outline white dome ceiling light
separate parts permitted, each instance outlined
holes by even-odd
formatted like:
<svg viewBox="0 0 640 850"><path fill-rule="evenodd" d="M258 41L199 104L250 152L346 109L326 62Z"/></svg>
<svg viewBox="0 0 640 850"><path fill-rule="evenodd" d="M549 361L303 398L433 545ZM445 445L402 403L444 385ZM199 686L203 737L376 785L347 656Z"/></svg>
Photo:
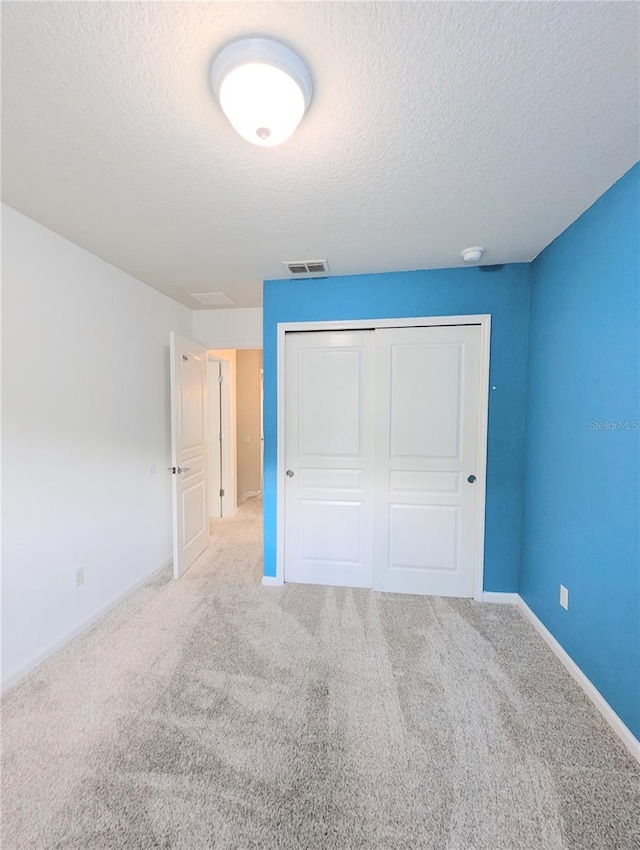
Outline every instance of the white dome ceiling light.
<svg viewBox="0 0 640 850"><path fill-rule="evenodd" d="M274 146L286 141L293 133L303 117L311 101L312 85L309 71L297 54L281 43L263 38L247 38L229 44L218 53L212 64L211 81L214 93L224 113L238 134L251 143L262 146Z"/></svg>
<svg viewBox="0 0 640 850"><path fill-rule="evenodd" d="M474 263L479 262L486 250L482 247L476 246L465 249L460 253L465 263Z"/></svg>

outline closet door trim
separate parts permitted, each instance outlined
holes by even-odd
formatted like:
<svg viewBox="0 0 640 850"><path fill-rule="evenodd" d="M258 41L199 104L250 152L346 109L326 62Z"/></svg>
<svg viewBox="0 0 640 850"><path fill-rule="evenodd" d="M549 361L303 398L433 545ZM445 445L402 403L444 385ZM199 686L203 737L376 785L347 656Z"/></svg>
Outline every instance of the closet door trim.
<svg viewBox="0 0 640 850"><path fill-rule="evenodd" d="M289 332L358 330L384 328L420 327L460 325L480 325L480 353L478 443L478 488L475 517L474 589L473 598L482 602L484 567L484 554L488 410L491 314L466 315L330 321L277 323L277 475L276 508L277 533L276 542L276 578L270 580L268 584L282 584L284 580L285 523L284 496L286 476L285 449L285 335Z"/></svg>

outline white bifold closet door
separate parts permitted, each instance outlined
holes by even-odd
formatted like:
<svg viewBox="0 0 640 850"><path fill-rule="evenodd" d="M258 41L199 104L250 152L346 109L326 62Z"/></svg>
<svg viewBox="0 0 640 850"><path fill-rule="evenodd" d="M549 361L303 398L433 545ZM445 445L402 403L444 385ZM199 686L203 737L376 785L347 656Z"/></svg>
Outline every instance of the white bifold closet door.
<svg viewBox="0 0 640 850"><path fill-rule="evenodd" d="M476 510L479 404L480 326L473 325L454 326L394 328L359 331L295 333L286 335L286 400L285 581L367 587L384 591L473 597Z"/></svg>

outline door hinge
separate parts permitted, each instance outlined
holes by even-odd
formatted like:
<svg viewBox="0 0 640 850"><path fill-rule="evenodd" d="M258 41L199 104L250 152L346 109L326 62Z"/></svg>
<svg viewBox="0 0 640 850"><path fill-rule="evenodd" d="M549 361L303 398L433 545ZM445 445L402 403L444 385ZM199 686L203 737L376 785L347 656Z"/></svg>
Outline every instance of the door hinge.
<svg viewBox="0 0 640 850"><path fill-rule="evenodd" d="M225 493L224 489L220 489L219 493L220 497L222 497L226 494Z"/></svg>
<svg viewBox="0 0 640 850"><path fill-rule="evenodd" d="M223 377L224 376L220 375L218 377L218 383L222 384L223 382Z"/></svg>
<svg viewBox="0 0 640 850"><path fill-rule="evenodd" d="M218 437L219 441L221 441L223 440L223 436L222 432L220 432Z"/></svg>

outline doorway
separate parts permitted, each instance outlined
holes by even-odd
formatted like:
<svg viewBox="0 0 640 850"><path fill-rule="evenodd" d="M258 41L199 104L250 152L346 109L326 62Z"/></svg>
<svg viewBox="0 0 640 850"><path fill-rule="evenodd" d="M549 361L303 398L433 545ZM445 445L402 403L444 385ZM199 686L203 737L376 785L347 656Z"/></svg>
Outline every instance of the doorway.
<svg viewBox="0 0 640 850"><path fill-rule="evenodd" d="M237 492L239 505L248 499L260 495L262 490L262 375L263 353L261 349L236 350L236 424L237 446Z"/></svg>
<svg viewBox="0 0 640 850"><path fill-rule="evenodd" d="M239 505L262 492L263 435L262 430L262 349L212 349L207 352L208 357L209 407L209 515L211 520L234 515Z"/></svg>
<svg viewBox="0 0 640 850"><path fill-rule="evenodd" d="M236 430L235 426L236 358L235 350L208 350L208 418L209 474L208 478L209 496L209 519L234 516L237 506L236 481Z"/></svg>

